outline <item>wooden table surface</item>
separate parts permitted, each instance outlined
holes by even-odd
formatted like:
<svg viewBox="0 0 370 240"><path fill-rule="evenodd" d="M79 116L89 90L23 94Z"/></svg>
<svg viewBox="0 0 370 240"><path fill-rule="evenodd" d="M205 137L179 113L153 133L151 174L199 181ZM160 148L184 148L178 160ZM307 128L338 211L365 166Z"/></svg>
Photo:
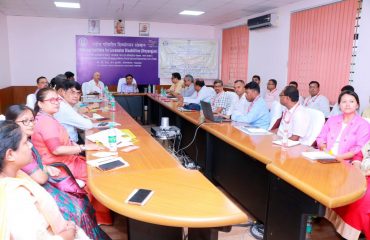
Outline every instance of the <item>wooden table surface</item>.
<svg viewBox="0 0 370 240"><path fill-rule="evenodd" d="M246 222L247 218L246 214L242 211L206 178L199 171L186 169L153 138L118 105L114 117L109 112L97 112L103 116L109 116L123 125L118 128L131 130L136 136L138 140L135 144L141 148L128 153L119 151L119 155L131 165L128 167L106 172L101 171L88 165L88 186L95 197L102 203L114 211L130 218L149 223L160 225L178 227L190 227L197 228L226 226ZM124 203L126 199L135 188L145 188L155 191L152 197L143 207ZM96 159L91 155L93 152L87 152L87 160ZM94 132L88 130L86 134Z"/></svg>
<svg viewBox="0 0 370 240"><path fill-rule="evenodd" d="M298 189L327 207L332 208L346 205L359 199L366 192L366 179L360 171L351 165L346 163L342 163L324 164L304 158L301 153L305 151L314 151L311 147L299 145L283 151L280 146L273 144L272 141L278 137L276 135L252 136L246 134L234 127L234 123L213 123L207 122L201 126L205 130L250 156L264 163L269 171L281 178ZM177 108L177 102L172 101L168 102L154 95L148 95L148 97L194 124L199 124L199 112L180 112Z"/></svg>

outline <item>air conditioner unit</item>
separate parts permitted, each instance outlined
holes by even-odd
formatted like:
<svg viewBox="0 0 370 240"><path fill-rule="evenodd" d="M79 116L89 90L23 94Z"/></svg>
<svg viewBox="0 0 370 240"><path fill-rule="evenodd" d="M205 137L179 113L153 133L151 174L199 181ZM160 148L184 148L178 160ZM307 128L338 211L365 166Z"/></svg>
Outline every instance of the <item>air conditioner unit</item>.
<svg viewBox="0 0 370 240"><path fill-rule="evenodd" d="M277 15L275 14L269 14L261 16L255 18L249 19L248 20L247 24L250 30L258 29L261 28L270 27L276 24L277 19Z"/></svg>

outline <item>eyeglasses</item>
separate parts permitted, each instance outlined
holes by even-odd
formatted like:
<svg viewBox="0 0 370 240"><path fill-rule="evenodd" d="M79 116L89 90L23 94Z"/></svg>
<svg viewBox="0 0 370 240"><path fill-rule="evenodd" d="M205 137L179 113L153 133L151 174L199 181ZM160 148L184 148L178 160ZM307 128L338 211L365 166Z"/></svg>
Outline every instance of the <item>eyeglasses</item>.
<svg viewBox="0 0 370 240"><path fill-rule="evenodd" d="M282 94L279 94L279 97L287 96L286 95Z"/></svg>
<svg viewBox="0 0 370 240"><path fill-rule="evenodd" d="M15 121L19 123L20 121L24 126L28 126L32 123L33 124L35 120L36 119L24 119L26 120L17 121Z"/></svg>
<svg viewBox="0 0 370 240"><path fill-rule="evenodd" d="M62 101L62 99L58 97L54 98L53 98L42 100L45 101L43 102L48 101L53 104L60 103L58 102Z"/></svg>
<svg viewBox="0 0 370 240"><path fill-rule="evenodd" d="M77 95L77 96L81 95L81 92L79 91L75 91L71 89L66 91L67 92L68 92L73 95Z"/></svg>

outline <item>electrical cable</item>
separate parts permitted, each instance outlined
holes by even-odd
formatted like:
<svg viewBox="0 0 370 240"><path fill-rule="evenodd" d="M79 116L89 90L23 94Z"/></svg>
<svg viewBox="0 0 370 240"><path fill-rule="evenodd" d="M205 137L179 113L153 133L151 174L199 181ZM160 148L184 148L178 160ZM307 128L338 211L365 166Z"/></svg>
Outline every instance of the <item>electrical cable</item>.
<svg viewBox="0 0 370 240"><path fill-rule="evenodd" d="M198 125L195 131L194 136L190 143L184 147L177 151L177 153L186 149L191 146L194 142L196 138L197 134L198 131L201 126L202 125L206 122L202 122L202 123Z"/></svg>

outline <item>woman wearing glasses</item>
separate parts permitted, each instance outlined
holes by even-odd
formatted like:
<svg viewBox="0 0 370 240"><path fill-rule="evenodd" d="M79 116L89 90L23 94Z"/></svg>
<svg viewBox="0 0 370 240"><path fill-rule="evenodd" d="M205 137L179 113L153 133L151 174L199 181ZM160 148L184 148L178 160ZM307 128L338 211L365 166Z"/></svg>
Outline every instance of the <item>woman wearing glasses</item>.
<svg viewBox="0 0 370 240"><path fill-rule="evenodd" d="M54 179L60 178L60 170L51 166L47 166L42 163L40 155L36 149L32 146L32 159L30 163L22 167L22 170L28 174L31 178L42 186L54 199L58 206L60 211L65 219L72 221L84 230L85 233L92 239L109 239L97 224L94 215L94 210L88 200L86 195L80 198L66 192L64 192L53 186L50 182ZM24 134L29 138L34 133L34 115L31 109L24 105L14 105L9 107L6 113L6 119L17 123Z"/></svg>
<svg viewBox="0 0 370 240"><path fill-rule="evenodd" d="M57 162L61 162L68 166L75 178L82 180L86 182L87 178L87 168L85 158L79 155L82 151L89 150L101 150L102 148L94 144L79 145L70 140L69 136L66 130L53 116L59 109L61 99L55 90L50 88L44 88L39 91L36 96L36 101L35 112L36 114L34 132L31 137L34 146L40 154L43 164L46 165ZM109 210L94 199L92 199L92 203L96 211L97 222L100 224L112 225L112 220Z"/></svg>

